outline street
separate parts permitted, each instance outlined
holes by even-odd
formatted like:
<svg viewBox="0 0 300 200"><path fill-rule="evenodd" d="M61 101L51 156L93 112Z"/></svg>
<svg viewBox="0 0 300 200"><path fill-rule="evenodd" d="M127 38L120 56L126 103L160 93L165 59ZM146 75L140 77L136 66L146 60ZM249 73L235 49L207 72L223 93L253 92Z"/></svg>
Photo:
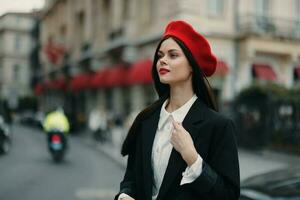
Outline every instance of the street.
<svg viewBox="0 0 300 200"><path fill-rule="evenodd" d="M81 136L69 136L70 148L63 163L56 164L53 162L47 149L45 135L40 130L19 125L14 125L13 130L13 149L6 155L0 156L0 200L51 200L56 199L71 200L105 200L112 199L118 190L119 184L125 169L125 159L122 159L118 150L111 145L97 143L90 138ZM300 164L300 159L298 156L265 150L263 151L251 151L243 149L239 149L239 154L241 181L251 176L270 171Z"/></svg>
<svg viewBox="0 0 300 200"><path fill-rule="evenodd" d="M120 180L123 175L123 170L110 159L95 149L85 144L80 136L75 136L69 137L70 147L64 162L57 164L53 162L47 150L45 135L41 131L18 125L13 126L13 147L10 153L0 157L0 199L3 200L60 200L94 200L92 199L103 200L112 199L118 189Z"/></svg>

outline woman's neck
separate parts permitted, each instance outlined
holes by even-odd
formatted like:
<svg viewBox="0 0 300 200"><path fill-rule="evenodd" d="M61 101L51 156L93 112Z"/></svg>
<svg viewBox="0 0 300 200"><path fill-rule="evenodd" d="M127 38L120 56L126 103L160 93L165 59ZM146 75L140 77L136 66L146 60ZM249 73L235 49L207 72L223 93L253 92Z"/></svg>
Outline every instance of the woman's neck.
<svg viewBox="0 0 300 200"><path fill-rule="evenodd" d="M193 87L172 86L174 87L170 87L170 96L169 101L166 106L166 110L171 113L172 112L176 110L186 103L187 101L191 99L194 94L192 88Z"/></svg>

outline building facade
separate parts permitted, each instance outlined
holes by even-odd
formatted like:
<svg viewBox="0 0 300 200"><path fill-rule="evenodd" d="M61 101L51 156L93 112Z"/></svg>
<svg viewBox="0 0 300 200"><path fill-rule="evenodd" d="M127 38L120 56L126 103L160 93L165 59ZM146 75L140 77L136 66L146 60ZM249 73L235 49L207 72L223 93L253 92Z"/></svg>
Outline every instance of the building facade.
<svg viewBox="0 0 300 200"><path fill-rule="evenodd" d="M135 0L53 0L47 2L42 20L41 31L41 42L43 49L40 54L42 61L43 80L47 86L47 80L52 85L62 79L65 84L62 93L59 86L47 87L41 97L45 106L55 102L66 105L70 111L78 110L81 116L87 117L91 110L98 109L108 113L118 114L124 116L141 109L157 98L152 85L145 73L149 68L157 44L164 30L165 25L171 20L183 19L192 24L197 30L207 37L219 61L216 73L210 80L222 111L242 89L254 83L263 84L270 83L277 83L289 87L293 87L298 84L300 75L300 13L300 0L288 0L284 3L279 0L190 0L183 1ZM118 73L120 65L128 71L134 72L123 73L123 80ZM145 70L134 69L138 65L143 65ZM105 75L105 71L115 71Z"/></svg>
<svg viewBox="0 0 300 200"><path fill-rule="evenodd" d="M23 13L6 13L0 17L0 81L1 79L0 87L1 97L6 100L8 100L9 106L14 109L18 107L18 100L22 97L32 95L32 90L30 86L31 77L30 60L31 51L35 44L34 40L31 36L31 30L34 25L35 21L33 14Z"/></svg>

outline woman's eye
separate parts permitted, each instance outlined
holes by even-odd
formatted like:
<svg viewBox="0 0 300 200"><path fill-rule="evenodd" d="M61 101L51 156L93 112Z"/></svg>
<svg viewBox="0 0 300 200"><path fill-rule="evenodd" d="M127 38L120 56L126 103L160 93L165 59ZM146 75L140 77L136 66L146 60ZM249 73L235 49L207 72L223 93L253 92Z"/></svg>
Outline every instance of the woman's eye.
<svg viewBox="0 0 300 200"><path fill-rule="evenodd" d="M157 56L159 59L163 57L163 55L161 54L157 54Z"/></svg>
<svg viewBox="0 0 300 200"><path fill-rule="evenodd" d="M171 59L172 58L175 58L179 56L176 54L170 54Z"/></svg>

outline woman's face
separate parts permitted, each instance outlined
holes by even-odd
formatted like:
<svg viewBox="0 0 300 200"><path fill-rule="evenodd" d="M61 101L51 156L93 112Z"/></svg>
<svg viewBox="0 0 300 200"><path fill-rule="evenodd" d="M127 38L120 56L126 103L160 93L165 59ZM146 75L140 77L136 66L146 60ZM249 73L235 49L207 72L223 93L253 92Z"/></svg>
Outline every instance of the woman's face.
<svg viewBox="0 0 300 200"><path fill-rule="evenodd" d="M170 85L179 83L187 81L191 81L192 75L192 69L187 59L179 45L171 38L167 38L169 39L164 40L161 45L158 51L158 60L156 64L156 66L160 81L165 84L170 84Z"/></svg>

